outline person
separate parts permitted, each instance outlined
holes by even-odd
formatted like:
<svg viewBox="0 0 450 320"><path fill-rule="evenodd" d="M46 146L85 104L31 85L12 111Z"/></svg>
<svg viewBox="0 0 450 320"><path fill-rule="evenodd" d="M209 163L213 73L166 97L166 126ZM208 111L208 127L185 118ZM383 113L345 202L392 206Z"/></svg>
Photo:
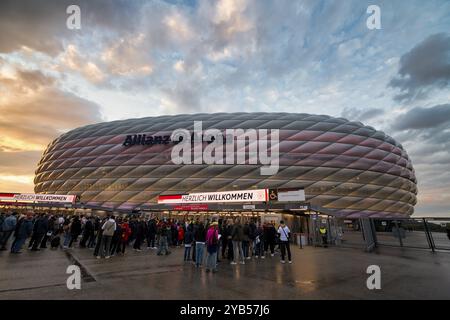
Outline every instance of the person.
<svg viewBox="0 0 450 320"><path fill-rule="evenodd" d="M26 216L21 218L19 222L16 226L15 235L15 239L11 248L11 253L16 254L21 253L21 249L27 238L31 236L33 229L33 213L34 212L30 211L26 213Z"/></svg>
<svg viewBox="0 0 450 320"><path fill-rule="evenodd" d="M71 239L71 235L70 231L71 227L71 221L70 217L68 217L64 220L62 228L63 229L64 237L63 248L66 249L67 249Z"/></svg>
<svg viewBox="0 0 450 320"><path fill-rule="evenodd" d="M93 231L90 235L87 246L89 248L95 248L97 243L96 240L98 236L98 234L101 229L101 222L99 218L98 217L94 218L96 219L92 218L93 226Z"/></svg>
<svg viewBox="0 0 450 320"><path fill-rule="evenodd" d="M246 221L243 227L243 235L242 244L244 259L248 259L247 260L251 259L250 248L250 229L248 221L247 223Z"/></svg>
<svg viewBox="0 0 450 320"><path fill-rule="evenodd" d="M96 242L93 254L95 257L100 258L99 254L100 254L101 247L103 234L103 230L102 228L103 224L107 221L107 218L106 218L102 220L98 219L99 224L99 228L97 233Z"/></svg>
<svg viewBox="0 0 450 320"><path fill-rule="evenodd" d="M239 258L241 264L245 264L243 250L242 246L242 242L244 238L243 226L240 223L240 222L239 218L236 218L235 223L233 227L231 236L232 238L233 248L234 260L230 263L234 265L237 264Z"/></svg>
<svg viewBox="0 0 450 320"><path fill-rule="evenodd" d="M191 260L190 256L193 239L193 225L191 224L189 225L188 225L184 238L184 244L185 248L184 257L184 261L189 261Z"/></svg>
<svg viewBox="0 0 450 320"><path fill-rule="evenodd" d="M145 222L141 220L143 219L139 217L135 227L135 232L136 232L135 236L136 236L133 248L136 251L141 251L141 245L145 235Z"/></svg>
<svg viewBox="0 0 450 320"><path fill-rule="evenodd" d="M81 248L85 248L86 246L86 242L90 239L92 238L92 234L94 233L94 222L92 217L85 221L82 238L80 242L80 246Z"/></svg>
<svg viewBox="0 0 450 320"><path fill-rule="evenodd" d="M33 251L39 251L38 245L39 247L43 238L46 234L48 230L48 218L45 214L41 214L36 220L33 227L33 234L31 240L29 244L29 248Z"/></svg>
<svg viewBox="0 0 450 320"><path fill-rule="evenodd" d="M117 252L118 254L121 241L122 233L121 225L122 223L120 218L118 218L116 222L116 231L115 229L111 242L110 256L115 256L116 252Z"/></svg>
<svg viewBox="0 0 450 320"><path fill-rule="evenodd" d="M100 256L97 256L97 259L104 258L109 259L110 257L110 251L111 241L113 236L116 229L116 223L113 216L109 216L105 223L103 224L102 229L103 230L100 247ZM105 255L106 252L106 257Z"/></svg>
<svg viewBox="0 0 450 320"><path fill-rule="evenodd" d="M264 227L264 251L267 252L270 247L270 252L272 257L274 256L275 242L276 234L276 230L273 224L269 223L265 223L263 229Z"/></svg>
<svg viewBox="0 0 450 320"><path fill-rule="evenodd" d="M54 216L50 216L50 217L48 220L47 228L47 232L45 233L40 245L40 248L43 249L47 248L47 243L48 239L52 237L55 231L54 229L55 227L55 222L56 218Z"/></svg>
<svg viewBox="0 0 450 320"><path fill-rule="evenodd" d="M253 256L255 255L256 247L255 241L256 239L256 228L257 228L254 220L252 219L250 223L249 224L249 238L250 240L249 245L250 243L249 251Z"/></svg>
<svg viewBox="0 0 450 320"><path fill-rule="evenodd" d="M6 218L6 214L3 212L1 212L0 215L0 234L1 232L3 223Z"/></svg>
<svg viewBox="0 0 450 320"><path fill-rule="evenodd" d="M181 246L184 240L185 235L185 231L183 227L179 222L177 226L178 232L178 246Z"/></svg>
<svg viewBox="0 0 450 320"><path fill-rule="evenodd" d="M229 219L226 230L227 242L227 248L228 246L227 254L227 258L230 262L234 261L233 243L232 240L233 222L231 219Z"/></svg>
<svg viewBox="0 0 450 320"><path fill-rule="evenodd" d="M121 231L122 231L120 243L119 248L118 248L122 255L126 254L125 253L125 251L128 241L128 240L131 234L131 229L129 225L128 220L125 219L121 225Z"/></svg>
<svg viewBox="0 0 450 320"><path fill-rule="evenodd" d="M326 226L322 225L319 229L320 234L322 238L322 242L324 247L327 248L328 244L327 243L327 230Z"/></svg>
<svg viewBox="0 0 450 320"><path fill-rule="evenodd" d="M196 255L195 259L196 265L197 268L201 266L202 266L203 262L204 254L204 250L206 238L206 231L203 222L200 222L194 234L194 237L196 249Z"/></svg>
<svg viewBox="0 0 450 320"><path fill-rule="evenodd" d="M9 239L11 235L14 231L16 227L17 221L17 212L13 212L11 215L11 213L7 213L2 225L0 235L0 250L5 251L3 250L7 250L6 246Z"/></svg>
<svg viewBox="0 0 450 320"><path fill-rule="evenodd" d="M206 272L209 272L211 269L213 273L217 272L217 257L219 241L218 224L217 222L212 222L210 225L206 235L206 245L207 251L206 268Z"/></svg>
<svg viewBox="0 0 450 320"><path fill-rule="evenodd" d="M158 243L159 247L157 253L157 255L163 255L163 250L165 255L169 255L171 253L168 249L168 240L170 233L170 226L166 219L164 219L159 225L157 229L157 232L159 240Z"/></svg>
<svg viewBox="0 0 450 320"><path fill-rule="evenodd" d="M222 259L226 259L225 255L227 247L228 239L227 224L228 223L224 220L221 225L219 230L220 230L221 237L220 241L222 242L221 247L221 255Z"/></svg>
<svg viewBox="0 0 450 320"><path fill-rule="evenodd" d="M174 247L178 246L178 236L177 223L176 225L175 221L172 221L170 225L171 225L171 238L170 240L171 246L175 246Z"/></svg>
<svg viewBox="0 0 450 320"><path fill-rule="evenodd" d="M73 243L77 241L78 238L82 231L82 227L80 219L78 216L75 216L72 221L70 228L70 240L68 246L70 248L71 248Z"/></svg>
<svg viewBox="0 0 450 320"><path fill-rule="evenodd" d="M156 220L153 218L152 218L148 221L147 234L147 249L156 249L155 243L156 231L157 231Z"/></svg>
<svg viewBox="0 0 450 320"><path fill-rule="evenodd" d="M265 258L264 245L264 230L261 224L260 223L257 227L256 225L255 236L255 258L259 259L257 258L261 257L263 259Z"/></svg>
<svg viewBox="0 0 450 320"><path fill-rule="evenodd" d="M283 220L280 221L280 227L279 225L278 232L280 241L281 259L281 263L285 264L285 258L286 250L288 255L288 260L290 264L292 263L290 245L290 241L289 243L290 237L290 229L285 224Z"/></svg>

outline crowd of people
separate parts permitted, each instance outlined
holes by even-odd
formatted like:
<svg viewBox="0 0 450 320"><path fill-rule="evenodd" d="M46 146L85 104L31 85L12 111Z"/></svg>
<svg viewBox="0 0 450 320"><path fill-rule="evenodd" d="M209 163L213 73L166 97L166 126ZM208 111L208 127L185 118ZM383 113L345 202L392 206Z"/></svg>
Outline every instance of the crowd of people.
<svg viewBox="0 0 450 320"><path fill-rule="evenodd" d="M170 248L184 246L184 262L191 262L198 268L204 265L207 272L217 272L217 265L221 260L228 261L232 265L245 264L245 260L253 259L264 259L268 255L274 258L276 246L281 255L281 263L285 263L286 254L289 263L292 263L290 244L290 230L283 222L276 228L274 222L266 222L262 223L255 220L241 222L240 218L230 219L207 219L203 221L190 219L182 220L152 217L146 218L140 216L116 217L112 215L101 217L77 215L73 216L54 215L29 211L20 215L16 212L0 213L0 250L7 250L8 239L13 238L10 248L10 254L19 254L29 238L28 249L34 251L45 249L49 244L52 249L61 248L68 250L76 244L79 248L90 248L97 259L108 259L113 256L124 255L128 247L140 252L144 248L157 250L157 255L168 255L172 252Z"/></svg>

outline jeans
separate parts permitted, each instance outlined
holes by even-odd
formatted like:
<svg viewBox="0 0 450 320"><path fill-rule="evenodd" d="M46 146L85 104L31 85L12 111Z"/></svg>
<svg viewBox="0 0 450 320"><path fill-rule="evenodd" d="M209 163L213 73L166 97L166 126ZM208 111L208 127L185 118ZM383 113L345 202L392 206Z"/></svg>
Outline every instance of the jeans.
<svg viewBox="0 0 450 320"><path fill-rule="evenodd" d="M63 246L66 247L68 246L71 240L71 234L67 232L65 233L64 234L64 241Z"/></svg>
<svg viewBox="0 0 450 320"><path fill-rule="evenodd" d="M110 249L112 237L113 236L103 235L101 240L100 249L100 255L101 257L105 257L105 251L108 257L109 255L110 257Z"/></svg>
<svg viewBox="0 0 450 320"><path fill-rule="evenodd" d="M203 242L196 242L196 263L197 267L201 265L202 265L203 261L204 253L205 243Z"/></svg>
<svg viewBox="0 0 450 320"><path fill-rule="evenodd" d="M185 246L184 259L184 261L188 261L192 259L190 259L191 246L189 245L190 246Z"/></svg>
<svg viewBox="0 0 450 320"><path fill-rule="evenodd" d="M217 253L218 251L213 252L215 253L211 253L209 252L207 253L206 266L206 270L216 270L217 268Z"/></svg>
<svg viewBox="0 0 450 320"><path fill-rule="evenodd" d="M256 241L255 240L256 245L255 243L255 256L259 256L264 257L265 253L264 252L264 241L262 240L261 239L259 243L256 243Z"/></svg>
<svg viewBox="0 0 450 320"><path fill-rule="evenodd" d="M281 241L280 245L281 253L281 260L284 261L285 259L285 255L287 249L288 256L288 260L291 261L291 256L290 245L289 241Z"/></svg>
<svg viewBox="0 0 450 320"><path fill-rule="evenodd" d="M243 250L242 246L242 242L240 241L234 241L233 239L232 244L233 242L233 250L234 258L234 262L237 262L238 258L243 262L244 260Z"/></svg>
<svg viewBox="0 0 450 320"><path fill-rule="evenodd" d="M243 255L245 258L249 257L249 242L247 241L243 241L242 244L243 251Z"/></svg>
<svg viewBox="0 0 450 320"><path fill-rule="evenodd" d="M165 251L165 254L167 254L169 253L168 248L168 241L167 236L160 236L159 241L159 246L157 254L162 254L162 251Z"/></svg>
<svg viewBox="0 0 450 320"><path fill-rule="evenodd" d="M25 242L27 238L16 238L11 249L12 254L13 253L16 253L20 251Z"/></svg>
<svg viewBox="0 0 450 320"><path fill-rule="evenodd" d="M147 238L147 247L155 248L153 247L155 247L155 235L154 233L150 233Z"/></svg>

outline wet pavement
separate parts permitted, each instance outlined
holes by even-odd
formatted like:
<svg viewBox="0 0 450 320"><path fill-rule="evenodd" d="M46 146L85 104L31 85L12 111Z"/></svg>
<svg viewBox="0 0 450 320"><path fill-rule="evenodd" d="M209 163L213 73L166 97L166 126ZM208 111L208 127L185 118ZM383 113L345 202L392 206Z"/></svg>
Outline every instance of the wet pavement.
<svg viewBox="0 0 450 320"><path fill-rule="evenodd" d="M0 252L0 299L398 299L450 299L450 253L434 253L419 250L383 247L376 253L366 253L356 248L321 248L307 247L303 249L292 247L293 255L293 264L281 264L279 256L250 260L244 265L231 265L225 261L219 264L219 273L206 273L204 269L197 269L190 263L183 263L183 248L174 248L170 256L156 256L156 250L144 250L140 253L129 249L125 256L117 256L107 260L94 258L90 249L51 250L47 249L37 252L25 251L19 255L12 255L7 252ZM68 290L66 286L67 278L66 269L69 264L79 264L83 272L81 290ZM365 282L369 276L366 272L367 267L374 264L381 267L381 290L368 290Z"/></svg>

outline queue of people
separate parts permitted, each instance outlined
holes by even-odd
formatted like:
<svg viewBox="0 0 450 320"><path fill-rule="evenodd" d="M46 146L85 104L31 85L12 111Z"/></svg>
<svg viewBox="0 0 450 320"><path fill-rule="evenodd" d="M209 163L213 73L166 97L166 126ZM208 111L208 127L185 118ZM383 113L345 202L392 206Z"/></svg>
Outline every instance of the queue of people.
<svg viewBox="0 0 450 320"><path fill-rule="evenodd" d="M198 221L191 220L183 221L165 218L161 219L154 217L146 219L142 217L115 217L111 215L105 217L52 215L44 213L35 214L32 210L20 215L15 212L1 213L0 218L0 250L7 250L8 240L13 236L13 240L10 249L11 255L20 253L28 238L28 250L37 251L47 248L49 243L52 250L61 247L67 251L76 244L80 248L90 248L97 259L109 259L113 256L125 254L128 247L138 252L145 246L149 249L157 250L157 256L172 254L170 248L184 246L184 262L191 261L198 268L205 266L206 272L217 272L217 265L221 260L228 260L231 265L245 264L245 260L264 258L269 254L273 258L276 246L281 254L281 263L285 263L286 253L289 263L292 263L290 247L290 229L281 221L277 230L274 223L261 223L254 221L241 222L239 218L218 221L214 220Z"/></svg>

